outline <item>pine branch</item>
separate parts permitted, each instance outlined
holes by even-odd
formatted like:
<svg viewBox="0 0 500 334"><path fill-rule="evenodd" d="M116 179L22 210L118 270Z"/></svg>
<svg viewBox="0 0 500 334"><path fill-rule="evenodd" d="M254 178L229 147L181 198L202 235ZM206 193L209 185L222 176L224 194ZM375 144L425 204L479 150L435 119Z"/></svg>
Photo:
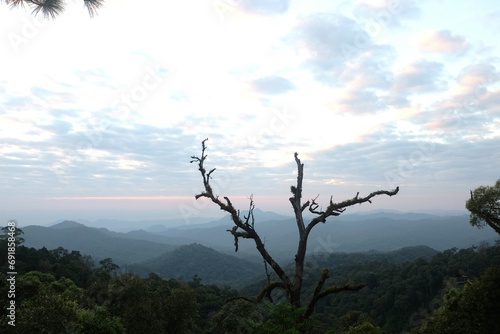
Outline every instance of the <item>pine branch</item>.
<svg viewBox="0 0 500 334"><path fill-rule="evenodd" d="M11 9L15 9L27 5L32 8L32 14L36 16L41 12L45 18L49 18L54 19L63 12L67 1L61 0L4 0L0 2L7 4ZM88 11L90 17L94 17L97 13L100 8L104 5L104 0L83 0L84 4Z"/></svg>

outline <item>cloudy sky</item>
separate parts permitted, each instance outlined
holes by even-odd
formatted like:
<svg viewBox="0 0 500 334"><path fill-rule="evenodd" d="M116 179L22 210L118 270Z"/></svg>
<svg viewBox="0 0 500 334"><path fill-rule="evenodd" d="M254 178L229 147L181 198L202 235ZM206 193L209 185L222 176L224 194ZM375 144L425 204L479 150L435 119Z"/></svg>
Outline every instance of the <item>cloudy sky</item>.
<svg viewBox="0 0 500 334"><path fill-rule="evenodd" d="M109 218L135 220L181 218L188 223L191 217L222 215L210 204L193 198L203 188L196 164L190 164L190 155L200 155L202 139L209 138L207 167L217 167L213 182L218 194L231 196L241 209L246 209L249 195L253 194L257 208L290 214L289 189L296 179L295 151L305 164L304 196L327 204L331 194L336 201L399 185L402 191L395 197L377 197L373 202L350 210L463 210L471 188L493 184L500 176L500 49L500 5L493 1L423 1L227 0L147 1L147 5L131 0L109 0L96 18L89 18L81 1L70 1L64 13L52 21L30 16L30 10L10 10L4 3L0 7L0 211L3 222L15 217L21 224L46 224L58 219L88 219Z"/></svg>

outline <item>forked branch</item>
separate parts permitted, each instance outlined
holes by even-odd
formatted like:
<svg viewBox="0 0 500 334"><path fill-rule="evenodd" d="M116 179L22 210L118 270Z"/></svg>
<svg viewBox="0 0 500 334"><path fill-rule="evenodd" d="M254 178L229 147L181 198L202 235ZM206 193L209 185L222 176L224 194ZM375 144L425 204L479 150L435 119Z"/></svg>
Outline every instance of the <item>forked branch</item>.
<svg viewBox="0 0 500 334"><path fill-rule="evenodd" d="M249 211L248 216L244 216L244 220L242 220L239 214L228 197L223 197L225 202L221 201L218 196L214 194L213 189L210 184L211 175L216 169L214 168L207 172L204 164L207 157L206 150L207 148L205 144L208 138L202 141L202 150L201 157L191 156L191 163L196 162L198 163L198 168L203 179L204 191L194 196L197 199L205 197L209 199L221 209L229 214L235 226L228 230L234 237L235 251L238 251L238 238L253 239L257 248L264 260L268 263L284 284L290 284L290 280L287 275L281 267L271 256L267 251L264 244L255 229L253 210L255 208L252 195L250 198Z"/></svg>
<svg viewBox="0 0 500 334"><path fill-rule="evenodd" d="M347 284L342 286L331 286L322 291L323 286L326 281L329 277L329 273L328 269L323 269L321 276L314 291L310 301L305 312L303 316L304 318L308 318L313 312L317 301L326 296L344 291L357 291L361 289L367 285L365 284L351 285Z"/></svg>

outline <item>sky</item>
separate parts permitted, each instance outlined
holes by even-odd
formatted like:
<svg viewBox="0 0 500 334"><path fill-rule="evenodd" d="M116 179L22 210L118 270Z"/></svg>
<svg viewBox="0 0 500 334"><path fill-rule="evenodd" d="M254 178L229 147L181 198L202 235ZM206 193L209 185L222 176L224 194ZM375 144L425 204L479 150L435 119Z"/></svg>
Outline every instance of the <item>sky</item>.
<svg viewBox="0 0 500 334"><path fill-rule="evenodd" d="M52 21L31 14L29 9L11 9L3 3L0 7L0 220L16 219L20 225L47 224L62 219L84 219L159 220L177 218L188 224L196 217L219 217L223 214L211 202L193 199L202 189L201 176L189 157L201 155L201 140L208 138L206 168L217 168L212 181L216 194L230 197L240 210L248 209L248 198L252 194L257 208L291 215L290 188L296 181L295 151L304 164L304 201L319 196L317 202L326 207L332 195L334 203L378 190L401 187L397 197L377 196L372 203L350 208L347 212L383 209L405 211L442 210L463 210L470 191L481 185L493 185L500 176L500 71L500 5L494 1L426 1L224 0L149 1L111 0L91 19L80 1L69 1L64 12Z"/></svg>

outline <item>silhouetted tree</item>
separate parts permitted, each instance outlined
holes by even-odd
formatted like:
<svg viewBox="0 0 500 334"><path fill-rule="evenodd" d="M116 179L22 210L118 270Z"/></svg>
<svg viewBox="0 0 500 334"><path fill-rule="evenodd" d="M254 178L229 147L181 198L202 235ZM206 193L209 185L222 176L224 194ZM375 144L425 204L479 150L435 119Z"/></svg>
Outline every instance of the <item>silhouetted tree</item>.
<svg viewBox="0 0 500 334"><path fill-rule="evenodd" d="M496 232L500 234L500 178L494 186L481 186L471 192L471 198L466 201L466 207L470 212L470 222L472 226L482 227L486 225L486 224L493 228Z"/></svg>
<svg viewBox="0 0 500 334"><path fill-rule="evenodd" d="M120 268L119 266L115 264L111 258L106 258L100 261L99 260L100 268L101 270L105 272L110 273Z"/></svg>
<svg viewBox="0 0 500 334"><path fill-rule="evenodd" d="M16 226L6 226L1 228L3 234L0 234L0 240L3 240L8 241L10 236L11 240L14 237L16 246L18 246L24 243L25 239L20 236L24 234L24 231Z"/></svg>
<svg viewBox="0 0 500 334"><path fill-rule="evenodd" d="M256 297L255 301L259 302L265 297L272 301L271 293L274 289L279 288L285 290L288 301L295 308L301 308L301 295L304 271L304 265L308 238L312 229L319 223L325 223L328 217L340 215L348 207L353 205L371 201L373 197L384 194L390 196L397 195L399 187L391 191L381 190L373 192L364 197L359 197L359 192L352 198L338 203L334 203L331 196L329 203L325 209L321 209L317 201L317 197L302 203L302 189L304 165L295 153L295 161L297 165L297 181L295 186L291 186L292 195L289 199L294 211L299 236L299 240L295 257L295 268L293 277L288 275L281 265L277 263L267 250L261 238L255 229L253 212L254 204L252 196L250 198L249 210L248 215L241 218L239 212L233 205L229 198L224 196L222 201L218 195L214 194L210 181L215 168L207 171L205 167L206 156L206 144L207 138L202 143L201 157L192 156L191 163L197 162L203 180L204 190L195 196L196 199L206 197L230 215L234 225L229 231L234 237L235 251L238 251L238 238L253 239L258 250L264 260L268 281L266 286ZM305 309L302 319L306 319L311 315L318 300L326 296L343 291L356 291L363 288L365 284L352 285L346 284L339 286L331 286L323 288L329 276L328 268L323 270L308 304ZM307 209L314 217L307 225L304 221L303 212ZM280 281L272 281L270 275L267 271L268 264L278 277Z"/></svg>
<svg viewBox="0 0 500 334"><path fill-rule="evenodd" d="M60 0L2 0L2 2L8 5L12 8L23 7L26 5L32 9L32 14L36 15L41 12L46 18L54 18L63 12L65 5L66 1ZM104 4L104 0L83 0L83 2L88 11L90 16L94 16L99 8Z"/></svg>

